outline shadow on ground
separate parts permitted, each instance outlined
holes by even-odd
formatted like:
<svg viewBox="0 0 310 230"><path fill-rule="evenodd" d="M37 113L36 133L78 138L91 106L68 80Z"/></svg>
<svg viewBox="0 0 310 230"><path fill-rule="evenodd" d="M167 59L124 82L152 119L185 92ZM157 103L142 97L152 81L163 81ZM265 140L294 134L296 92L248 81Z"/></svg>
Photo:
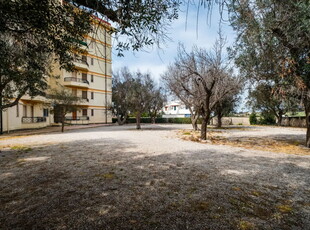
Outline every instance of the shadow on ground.
<svg viewBox="0 0 310 230"><path fill-rule="evenodd" d="M120 144L114 140L101 138L97 140L88 141L82 147L78 141L61 144L24 149L7 150L0 153L0 229L170 229L307 229L310 225L310 211L309 168L303 164L304 159L300 157L280 159L265 157L250 157L241 153L226 154L211 148L203 151L182 152L167 154L154 153L150 154L138 151L132 143L124 142Z"/></svg>

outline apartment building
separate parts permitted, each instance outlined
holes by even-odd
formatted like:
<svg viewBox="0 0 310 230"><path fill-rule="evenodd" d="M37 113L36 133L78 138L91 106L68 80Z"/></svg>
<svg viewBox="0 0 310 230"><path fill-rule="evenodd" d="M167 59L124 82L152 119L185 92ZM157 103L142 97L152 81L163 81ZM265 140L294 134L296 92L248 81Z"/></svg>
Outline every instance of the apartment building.
<svg viewBox="0 0 310 230"><path fill-rule="evenodd" d="M74 95L81 98L76 111L66 115L66 122L73 124L106 123L112 122L112 115L110 109L112 98L112 61L111 52L112 48L111 41L111 33L108 32L112 29L110 24L96 17L93 24L94 29L92 33L88 34L81 43L86 52L82 55L76 54L77 58L74 64L76 71L72 72L68 72L62 69L56 64L53 68L54 74L61 77L57 79L53 78L48 79L49 87L52 89L59 87L64 87ZM19 129L24 129L39 128L57 124L60 120L56 112L50 113L55 110L45 97L39 96L32 98L26 95L21 98L18 105L10 108L3 112L3 131L7 131Z"/></svg>

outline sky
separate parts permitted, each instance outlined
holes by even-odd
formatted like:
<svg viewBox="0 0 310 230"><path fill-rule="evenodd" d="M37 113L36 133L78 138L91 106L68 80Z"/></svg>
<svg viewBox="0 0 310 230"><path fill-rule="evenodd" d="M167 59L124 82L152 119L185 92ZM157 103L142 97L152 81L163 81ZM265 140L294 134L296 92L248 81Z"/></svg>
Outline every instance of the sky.
<svg viewBox="0 0 310 230"><path fill-rule="evenodd" d="M112 67L114 71L126 65L131 71L139 70L143 72L150 72L153 78L160 84L160 75L164 73L168 65L173 62L177 54L177 48L179 42L183 43L189 52L194 45L202 48L211 49L218 35L220 16L218 6L214 6L211 14L208 18L206 9L200 9L197 21L197 5L190 5L188 15L186 13L186 6L183 6L179 14L179 18L172 23L171 27L168 31L168 35L172 41L168 41L165 45L160 48L154 46L153 48L138 52L128 51L124 52L124 57L118 57L116 50L113 51L112 60ZM229 24L227 12L225 10L223 13L221 24L222 33L227 40L227 47L233 44L236 34ZM246 95L243 95L238 111L243 111Z"/></svg>
<svg viewBox="0 0 310 230"><path fill-rule="evenodd" d="M184 11L179 13L179 19L174 21L171 25L171 28L167 31L171 41L167 41L167 43L160 48L154 46L153 48L138 52L128 51L124 52L124 57L118 57L116 51L113 51L112 62L113 71L127 65L131 71L139 70L143 72L149 71L155 79L159 79L161 74L164 72L168 64L173 62L177 52L177 47L179 42L183 43L189 52L194 45L205 48L210 49L213 45L217 37L219 26L220 17L218 7L214 5L214 9L211 15L211 20L208 21L207 10L203 9L200 9L198 24L197 23L197 6L193 5L190 5L188 15L186 13L186 6L183 6L181 10ZM223 22L221 25L223 34L227 37L228 45L232 44L235 34L228 22ZM187 27L186 24L186 17L187 15ZM227 19L227 14L225 18Z"/></svg>

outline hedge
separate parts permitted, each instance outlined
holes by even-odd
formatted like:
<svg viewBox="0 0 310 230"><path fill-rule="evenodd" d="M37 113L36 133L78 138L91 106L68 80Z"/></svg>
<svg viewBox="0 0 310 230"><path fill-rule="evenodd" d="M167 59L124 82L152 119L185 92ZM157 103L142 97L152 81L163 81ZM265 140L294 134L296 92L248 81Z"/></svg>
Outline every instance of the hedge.
<svg viewBox="0 0 310 230"><path fill-rule="evenodd" d="M156 118L155 121L155 123L168 123L185 124L191 124L191 119L189 118ZM141 119L141 123L151 123L151 118L149 117L142 117ZM126 123L136 123L136 118L130 117L132 118L128 118ZM117 122L117 118L112 118L112 123L116 123ZM200 124L201 122L199 119L198 123Z"/></svg>

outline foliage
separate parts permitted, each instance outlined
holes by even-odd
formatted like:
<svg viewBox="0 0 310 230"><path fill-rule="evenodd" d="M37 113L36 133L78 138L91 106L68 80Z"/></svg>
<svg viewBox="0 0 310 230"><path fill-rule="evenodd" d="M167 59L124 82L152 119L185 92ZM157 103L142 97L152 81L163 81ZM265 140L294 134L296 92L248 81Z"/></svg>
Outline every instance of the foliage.
<svg viewBox="0 0 310 230"><path fill-rule="evenodd" d="M231 92L234 94L229 94L222 100L221 100L216 104L213 113L215 114L213 115L217 117L217 127L220 128L221 128L222 124L222 117L227 116L228 116L234 113L238 102L239 102L240 98L237 93L238 93L237 89L235 92ZM240 85L239 87L238 86L239 90L241 89Z"/></svg>
<svg viewBox="0 0 310 230"><path fill-rule="evenodd" d="M254 110L262 111L263 113L267 113L278 119L278 125L281 125L283 115L288 112L292 112L298 110L298 102L296 98L290 97L282 97L275 91L276 85L270 81L268 82L265 81L258 84L255 88L250 90L248 98L248 105Z"/></svg>
<svg viewBox="0 0 310 230"><path fill-rule="evenodd" d="M234 27L238 34L238 38L232 53L241 71L239 71L250 79L254 79L260 81L274 81L273 91L278 93L279 97L286 98L293 97L303 102L306 114L310 116L310 38L310 28L309 24L310 18L309 14L310 10L310 2L307 0L294 1L294 0L283 1L277 0L258 0L254 1L247 0L243 1L234 1L230 3L231 20ZM307 118L307 146L310 147L310 124Z"/></svg>
<svg viewBox="0 0 310 230"><path fill-rule="evenodd" d="M267 112L262 112L260 118L258 122L258 124L263 125L272 125L276 124L276 122L274 114Z"/></svg>
<svg viewBox="0 0 310 230"><path fill-rule="evenodd" d="M91 29L90 22L90 14L87 12L79 11L73 6L69 4L61 5L60 1L50 0L45 0L41 1L35 0L18 0L14 1L0 1L0 54L1 52L0 61L0 110L16 105L21 97L27 93L31 96L42 95L47 88L46 77L51 76L51 68L50 64L55 61L59 63L61 67L72 71L74 58L72 51L81 52L80 44L75 41L83 40L83 35L88 33Z"/></svg>
<svg viewBox="0 0 310 230"><path fill-rule="evenodd" d="M139 71L133 73L129 71L128 67L123 67L114 74L112 93L113 107L112 107L114 115L118 117L118 122L120 125L124 123L129 115L133 115L136 117L137 129L141 129L140 124L141 117L147 113L154 119L162 108L165 100L165 96L164 96L161 88L156 86L155 82L151 77L149 73L142 73Z"/></svg>
<svg viewBox="0 0 310 230"><path fill-rule="evenodd" d="M256 114L257 113L252 112L254 113L251 113L249 117L249 121L251 125L255 125L258 124L258 120Z"/></svg>
<svg viewBox="0 0 310 230"><path fill-rule="evenodd" d="M161 45L167 38L166 32L167 28L172 21L178 18L178 10L181 3L179 0L163 0L159 1L147 0L137 1L95 0L90 1L88 0L67 0L71 3L78 7L86 7L92 10L99 17L103 15L113 22L115 27L113 31L116 38L120 38L116 44L116 48L118 55L122 56L124 50L132 49L132 50L137 51L146 46Z"/></svg>
<svg viewBox="0 0 310 230"><path fill-rule="evenodd" d="M112 87L112 100L113 102L112 111L115 116L117 116L119 126L125 123L130 111L129 103L130 101L130 94L126 93L128 89L131 89L131 80L133 77L131 73L128 68L129 67L124 67L121 69L116 71L115 70L113 74Z"/></svg>

